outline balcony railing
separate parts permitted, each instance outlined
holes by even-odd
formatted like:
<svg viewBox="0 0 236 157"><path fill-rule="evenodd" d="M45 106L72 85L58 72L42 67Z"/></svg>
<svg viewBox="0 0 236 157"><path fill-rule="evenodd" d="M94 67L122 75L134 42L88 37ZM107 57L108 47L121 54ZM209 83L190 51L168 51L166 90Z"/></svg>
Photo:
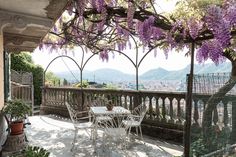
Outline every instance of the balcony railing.
<svg viewBox="0 0 236 157"><path fill-rule="evenodd" d="M149 109L142 124L144 134L151 134L152 136L165 137L165 139L169 139L177 141L182 141L183 128L185 120L185 109L186 105L185 101L186 93L182 92L168 92L146 91L119 90L99 89L87 89L71 88L51 87L47 87L43 89L43 99L41 109L41 113L48 114L55 114L63 116L68 116L67 110L65 106L65 102L68 101L74 105L80 110L86 110L89 105L94 101L101 98L107 97L114 98L116 105L122 106L130 110L131 110L141 103L147 105ZM222 126L232 126L232 111L233 103L232 99L236 97L226 96L217 106L214 112L212 120L212 124ZM193 99L192 118L192 122L193 126L201 128L202 122L202 118L205 104L210 95L202 95L194 94Z"/></svg>

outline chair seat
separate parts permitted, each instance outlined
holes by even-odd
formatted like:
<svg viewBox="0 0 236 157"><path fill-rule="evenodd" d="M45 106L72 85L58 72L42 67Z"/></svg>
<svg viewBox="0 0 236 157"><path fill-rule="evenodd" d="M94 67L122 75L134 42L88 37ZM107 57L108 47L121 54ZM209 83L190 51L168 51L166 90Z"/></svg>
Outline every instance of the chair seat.
<svg viewBox="0 0 236 157"><path fill-rule="evenodd" d="M123 120L122 123L126 126L133 127L140 126L140 122L139 121L129 120Z"/></svg>
<svg viewBox="0 0 236 157"><path fill-rule="evenodd" d="M122 137L126 136L126 130L123 128L106 128L105 130L105 134L111 137L115 137L114 138L118 137Z"/></svg>
<svg viewBox="0 0 236 157"><path fill-rule="evenodd" d="M81 129L92 128L93 127L93 123L91 122L83 122L81 123L80 121L79 123L75 123L74 126L77 128Z"/></svg>

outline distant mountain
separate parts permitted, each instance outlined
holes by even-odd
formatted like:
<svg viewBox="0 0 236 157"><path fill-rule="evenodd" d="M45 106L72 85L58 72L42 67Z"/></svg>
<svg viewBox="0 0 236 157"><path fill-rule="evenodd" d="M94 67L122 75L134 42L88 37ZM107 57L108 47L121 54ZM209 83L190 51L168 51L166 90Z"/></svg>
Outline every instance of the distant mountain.
<svg viewBox="0 0 236 157"><path fill-rule="evenodd" d="M83 71L83 80L93 81L100 82L117 82L130 81L135 80L135 75L126 74L118 70L110 69L106 68L108 69L101 69L93 71ZM71 82L75 82L80 81L80 71L78 70L74 70L70 72L66 71L67 72L59 72L55 73L58 77L67 79L67 80Z"/></svg>
<svg viewBox="0 0 236 157"><path fill-rule="evenodd" d="M175 71L168 71L164 69L160 68L152 70L150 70L139 77L141 81L142 80L146 80L144 81L153 80L185 80L186 76L190 71L190 64L183 69ZM231 63L227 62L220 64L217 66L214 64L206 64L202 65L196 64L194 66L194 74L212 73L229 72L231 71Z"/></svg>
<svg viewBox="0 0 236 157"><path fill-rule="evenodd" d="M126 74L120 71L112 69L100 69L93 72L93 73L95 77L95 80L101 82L118 82L127 81L131 81L135 79L135 75ZM88 74L87 79L89 76ZM85 77L86 79L86 76Z"/></svg>
<svg viewBox="0 0 236 157"><path fill-rule="evenodd" d="M84 80L100 82L122 82L135 81L135 75L132 75L124 73L118 70L110 69L98 69L100 70L90 71L86 71L86 69L83 73L83 78ZM155 80L172 81L176 81L185 80L186 78L186 74L188 74L190 70L190 64L183 69L175 71L169 71L162 68L159 68L150 70L143 74L139 76L139 80L148 81ZM198 64L194 65L194 73L197 74L208 73L229 72L231 71L231 63L227 62L220 64L217 66L214 64L208 64L200 65ZM80 74L79 70L75 70L71 72L61 72L55 73L58 77L67 79L68 81L72 82L76 82L80 80Z"/></svg>

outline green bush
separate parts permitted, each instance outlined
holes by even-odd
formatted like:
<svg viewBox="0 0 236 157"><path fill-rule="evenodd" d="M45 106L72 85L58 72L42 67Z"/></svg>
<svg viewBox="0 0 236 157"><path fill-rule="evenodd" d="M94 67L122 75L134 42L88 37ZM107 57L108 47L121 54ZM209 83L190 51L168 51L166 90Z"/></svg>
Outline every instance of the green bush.
<svg viewBox="0 0 236 157"><path fill-rule="evenodd" d="M46 149L36 146L27 146L26 149L21 152L11 156L9 157L49 157L50 153L50 151L49 153Z"/></svg>
<svg viewBox="0 0 236 157"><path fill-rule="evenodd" d="M24 154L26 157L49 157L50 154L46 149L35 146L28 146L25 151Z"/></svg>
<svg viewBox="0 0 236 157"><path fill-rule="evenodd" d="M198 157L209 153L214 151L219 150L227 146L230 142L230 128L228 127L224 127L220 130L219 126L215 125L216 126L212 126L210 133L209 131L209 136L208 138L204 140L202 134L199 135L196 140L191 143L191 151L190 156L194 156ZM192 138L193 140L193 137Z"/></svg>

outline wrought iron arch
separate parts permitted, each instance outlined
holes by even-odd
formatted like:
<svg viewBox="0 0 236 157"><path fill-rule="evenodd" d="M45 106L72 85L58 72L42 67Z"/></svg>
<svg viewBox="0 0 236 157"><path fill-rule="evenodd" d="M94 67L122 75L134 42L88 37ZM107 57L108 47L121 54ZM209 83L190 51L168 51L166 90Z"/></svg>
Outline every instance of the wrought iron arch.
<svg viewBox="0 0 236 157"><path fill-rule="evenodd" d="M136 57L134 62L128 55L121 51L112 49L110 50L113 51L118 52L118 53L123 55L124 56L131 62L134 67L136 71L136 90L139 90L139 80L138 76L139 72L139 68L141 64L148 54L151 54L149 53L160 45L162 44L158 44L153 47L146 52L144 56L141 56L143 57L139 60L138 61L139 54L138 56L139 50L138 52L138 47L137 43L135 39L132 35L130 35L133 40L135 44L135 48L136 52L135 51L136 55L135 53Z"/></svg>
<svg viewBox="0 0 236 157"><path fill-rule="evenodd" d="M88 62L92 57L96 55L94 52L85 62L84 64L84 51L82 47L81 46L82 52L82 58L81 65L79 65L76 61L76 60L69 56L65 55L61 55L56 57L52 60L51 60L45 69L43 75L43 86L45 86L45 76L47 71L49 67L53 62L59 58L65 58L63 57L68 58L71 60L76 64L80 71L80 82L82 82L82 78L83 78L82 76L83 70ZM81 87L82 89L82 86Z"/></svg>
<svg viewBox="0 0 236 157"><path fill-rule="evenodd" d="M71 57L66 55L62 55L58 56L51 60L45 69L43 75L43 86L45 86L45 79L46 73L49 67L53 62L59 58L64 58L62 57L68 58L74 62L80 70L81 72L82 69L78 63Z"/></svg>

